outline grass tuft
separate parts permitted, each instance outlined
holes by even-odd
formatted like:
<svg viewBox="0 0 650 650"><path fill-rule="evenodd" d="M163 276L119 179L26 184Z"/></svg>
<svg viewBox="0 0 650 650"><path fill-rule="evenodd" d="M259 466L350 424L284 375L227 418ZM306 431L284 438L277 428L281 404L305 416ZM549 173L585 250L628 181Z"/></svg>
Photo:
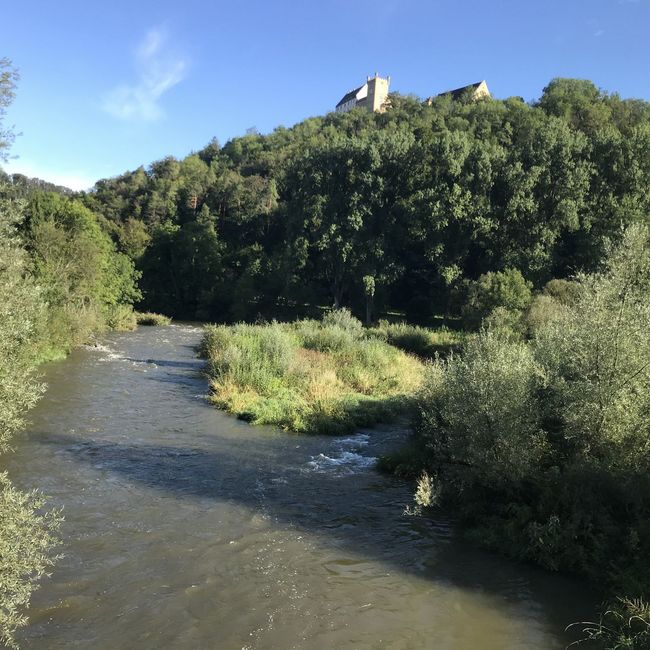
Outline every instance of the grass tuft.
<svg viewBox="0 0 650 650"><path fill-rule="evenodd" d="M135 312L135 317L137 325L148 326L158 326L169 325L172 319L164 315L152 312Z"/></svg>

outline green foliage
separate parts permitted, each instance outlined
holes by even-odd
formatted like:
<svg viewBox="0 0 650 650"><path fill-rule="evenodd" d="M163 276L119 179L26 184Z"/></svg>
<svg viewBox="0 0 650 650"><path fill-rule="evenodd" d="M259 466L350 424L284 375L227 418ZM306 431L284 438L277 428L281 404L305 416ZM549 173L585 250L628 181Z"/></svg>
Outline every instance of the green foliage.
<svg viewBox="0 0 650 650"><path fill-rule="evenodd" d="M545 293L535 296L529 308L524 317L520 320L521 326L525 326L529 334L534 337L536 333L546 326L553 320L561 318L566 306L550 295Z"/></svg>
<svg viewBox="0 0 650 650"><path fill-rule="evenodd" d="M580 277L582 292L573 309L568 309L539 332L535 340L535 353L546 369L554 412L564 423L565 436L572 441L573 452L608 471L621 471L626 474L649 470L646 454L641 453L650 437L650 424L646 416L650 409L650 396L647 389L650 378L650 339L647 335L650 327L650 245L647 228L631 227L626 233L620 246L609 253L604 273Z"/></svg>
<svg viewBox="0 0 650 650"><path fill-rule="evenodd" d="M576 303L580 297L581 289L581 284L572 280L562 279L552 279L543 287L543 294L552 298L563 305L572 305Z"/></svg>
<svg viewBox="0 0 650 650"><path fill-rule="evenodd" d="M14 201L0 201L0 294L3 298L0 302L0 452L7 451L9 438L23 426L22 414L36 401L43 388L33 379L34 361L36 346L41 330L45 309L41 290L29 275L29 260L15 229L21 218L21 203Z"/></svg>
<svg viewBox="0 0 650 650"><path fill-rule="evenodd" d="M30 601L30 597L38 582L53 565L56 559L50 552L57 542L55 535L60 519L58 513L51 511L43 513L44 499L35 492L24 493L13 488L5 472L0 474L0 643L11 648L18 648L14 635L17 629L27 624L27 618L24 612Z"/></svg>
<svg viewBox="0 0 650 650"><path fill-rule="evenodd" d="M650 230L639 225L628 228L618 246L610 248L601 273L576 276L579 287L564 304L546 294L538 298L554 308L550 317L536 317L530 340L504 334L504 328L485 328L467 342L462 354L430 367L420 395L415 444L425 450L423 464L440 478L443 491L482 542L552 569L576 571L608 582L614 590L638 597L650 586L650 527L650 465L647 451L650 438L650 251Z"/></svg>
<svg viewBox="0 0 650 650"><path fill-rule="evenodd" d="M109 329L116 331L131 331L137 328L138 321L131 305L118 304L110 307L107 309L106 318L106 324Z"/></svg>
<svg viewBox="0 0 650 650"><path fill-rule="evenodd" d="M101 181L82 199L93 212L100 213L112 237L143 273L143 308L182 317L234 322L301 312L317 305L349 306L355 314L363 314L367 325L387 309L404 313L410 321L428 325L434 316L458 317L462 308L462 287L483 283L486 274L516 269L539 290L548 280L598 270L606 239L619 240L621 227L643 221L650 208L650 108L646 102L607 95L585 80L552 80L537 105L515 100L465 103L443 98L427 106L413 98L392 96L392 108L381 116L356 111L308 119L289 129L280 128L267 135L249 134L224 144L213 143L180 161L169 157L115 178ZM477 329L486 305L476 304L467 313ZM506 296L495 305L513 309Z"/></svg>
<svg viewBox="0 0 650 650"><path fill-rule="evenodd" d="M323 322L300 321L292 325L271 324L259 325L212 326L206 330L201 351L208 361L213 403L255 424L273 424L293 431L311 433L342 433L394 417L408 406L409 399L421 380L422 364L381 341L366 338L359 322L344 312L332 312Z"/></svg>
<svg viewBox="0 0 650 650"><path fill-rule="evenodd" d="M470 485L501 486L503 482L518 482L536 468L543 454L545 445L541 429L539 409L536 400L540 371L529 348L523 343L507 343L490 331L484 331L468 341L462 355L438 362L429 369L419 403L419 414L416 429L425 437L436 473L444 471L445 476L459 492Z"/></svg>
<svg viewBox="0 0 650 650"><path fill-rule="evenodd" d="M42 331L46 306L43 300L43 293L29 273L29 259L15 228L22 222L22 202L13 200L0 200L0 339L0 453L8 451L11 437L22 429L24 412L34 404L42 393L43 387L33 378L39 341ZM38 495L21 493L12 487L5 473L0 473L0 643L14 648L14 632L26 623L25 609L38 580L53 561L48 553L54 542L53 534L57 521L56 513L42 514L43 501Z"/></svg>
<svg viewBox="0 0 650 650"><path fill-rule="evenodd" d="M91 332L105 328L128 329L134 326L131 304L141 296L135 285L138 276L131 261L123 254L117 252L109 237L101 229L93 213L76 200L52 193L34 193L27 208L29 230L28 235L36 279L44 288L44 297L48 304L45 348L52 350L67 350L86 339Z"/></svg>
<svg viewBox="0 0 650 650"><path fill-rule="evenodd" d="M343 308L341 309L333 310L327 313L323 316L322 323L323 328L333 327L341 329L349 333L352 338L359 338L363 332L363 325L358 319L354 317L348 309Z"/></svg>
<svg viewBox="0 0 650 650"><path fill-rule="evenodd" d="M526 281L519 270L510 268L503 271L489 272L483 275L469 286L467 300L463 310L464 319L467 327L476 330L484 318L496 308L503 308L512 312L521 312L528 307L532 299L532 284Z"/></svg>

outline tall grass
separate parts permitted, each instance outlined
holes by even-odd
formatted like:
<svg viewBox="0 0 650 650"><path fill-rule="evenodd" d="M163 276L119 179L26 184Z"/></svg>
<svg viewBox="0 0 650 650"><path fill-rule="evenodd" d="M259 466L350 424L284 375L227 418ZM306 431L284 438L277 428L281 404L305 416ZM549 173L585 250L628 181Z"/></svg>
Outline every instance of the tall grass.
<svg viewBox="0 0 650 650"><path fill-rule="evenodd" d="M158 326L169 325L172 319L165 315L153 312L136 312L134 314L137 325L146 326Z"/></svg>
<svg viewBox="0 0 650 650"><path fill-rule="evenodd" d="M211 400L215 405L255 424L272 424L295 432L339 434L390 419L407 409L412 395L420 386L424 368L420 361L376 338L369 338L357 320L338 314L322 321L302 321L292 324L213 326L206 328L201 351L208 360L208 371L211 381Z"/></svg>

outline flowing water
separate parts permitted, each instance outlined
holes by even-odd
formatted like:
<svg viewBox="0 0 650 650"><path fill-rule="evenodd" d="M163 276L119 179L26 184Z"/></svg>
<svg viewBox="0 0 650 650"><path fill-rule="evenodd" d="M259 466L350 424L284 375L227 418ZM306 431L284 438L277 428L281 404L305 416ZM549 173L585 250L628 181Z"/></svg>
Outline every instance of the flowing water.
<svg viewBox="0 0 650 650"><path fill-rule="evenodd" d="M201 337L199 327L175 325L103 337L98 345L77 350L66 360L47 367L48 393L31 415L30 428L6 463L14 482L22 488L37 487L48 495L50 504L63 508L65 520L61 530L63 557L34 597L29 626L21 633L22 648L165 649L454 649L564 648L569 640L562 631L566 624L591 614L593 602L583 585L474 549L458 540L448 519L406 516L403 509L412 501L408 485L374 472L372 460L404 434L388 427L343 438L295 436L269 428L255 428L217 411L205 402L207 386L193 348Z"/></svg>

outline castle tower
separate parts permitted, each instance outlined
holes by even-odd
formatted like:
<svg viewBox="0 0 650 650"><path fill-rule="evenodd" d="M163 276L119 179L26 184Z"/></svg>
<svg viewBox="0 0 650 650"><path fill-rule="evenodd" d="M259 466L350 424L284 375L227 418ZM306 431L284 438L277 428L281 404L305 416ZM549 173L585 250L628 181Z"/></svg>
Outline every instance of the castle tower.
<svg viewBox="0 0 650 650"><path fill-rule="evenodd" d="M368 77L365 84L349 92L340 100L335 109L338 112L346 112L355 108L363 108L371 112L383 112L386 108L390 83L390 77L382 78L376 73L374 77Z"/></svg>
<svg viewBox="0 0 650 650"><path fill-rule="evenodd" d="M382 112L386 109L384 105L388 97L390 82L390 77L383 78L376 73L374 77L368 77L367 81L368 89L367 99L365 101L365 105L368 111L373 112Z"/></svg>

